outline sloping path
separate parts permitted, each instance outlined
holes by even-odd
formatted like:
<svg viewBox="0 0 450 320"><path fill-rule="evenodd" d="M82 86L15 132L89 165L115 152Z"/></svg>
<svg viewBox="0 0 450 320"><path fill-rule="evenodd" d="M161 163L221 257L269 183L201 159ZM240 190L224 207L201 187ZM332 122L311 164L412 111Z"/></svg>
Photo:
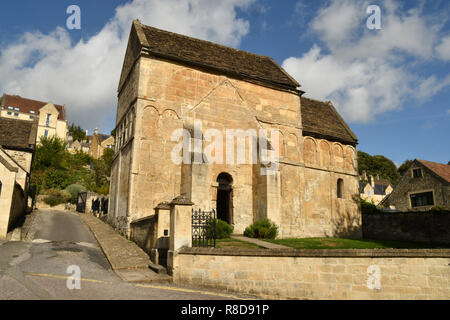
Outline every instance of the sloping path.
<svg viewBox="0 0 450 320"><path fill-rule="evenodd" d="M166 274L159 274L149 269L149 266L153 264L146 253L134 243L122 236L109 225L94 216L87 214L80 214L81 220L89 227L110 263L112 268L124 281L131 282L171 282L171 277Z"/></svg>
<svg viewBox="0 0 450 320"><path fill-rule="evenodd" d="M230 237L238 240L252 243L260 246L267 249L287 249L292 250L292 248L286 246L275 244L261 240L247 237L238 235L233 235Z"/></svg>

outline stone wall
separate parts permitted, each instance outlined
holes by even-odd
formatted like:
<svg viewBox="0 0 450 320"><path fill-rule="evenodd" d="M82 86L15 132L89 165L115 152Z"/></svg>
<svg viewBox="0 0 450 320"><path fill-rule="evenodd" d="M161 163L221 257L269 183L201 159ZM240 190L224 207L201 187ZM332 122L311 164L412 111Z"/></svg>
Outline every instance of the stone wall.
<svg viewBox="0 0 450 320"><path fill-rule="evenodd" d="M369 239L394 240L446 243L450 244L450 212L417 212L395 213L379 212L381 213L362 214L362 219L363 237Z"/></svg>
<svg viewBox="0 0 450 320"><path fill-rule="evenodd" d="M450 250L291 250L252 250L189 248L184 248L175 256L173 278L175 283L214 288L245 294L250 294L269 299L450 299Z"/></svg>

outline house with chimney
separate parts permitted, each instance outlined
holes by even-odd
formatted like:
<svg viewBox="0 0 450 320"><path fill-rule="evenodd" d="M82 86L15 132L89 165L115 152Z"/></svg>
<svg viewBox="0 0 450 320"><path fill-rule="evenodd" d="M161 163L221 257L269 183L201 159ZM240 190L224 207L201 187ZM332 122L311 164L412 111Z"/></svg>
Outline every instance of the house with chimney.
<svg viewBox="0 0 450 320"><path fill-rule="evenodd" d="M88 154L94 158L95 159L100 159L103 155L106 149L114 149L115 142L115 138L111 135L103 134L99 134L98 129L99 128L95 128L93 135L89 138L90 143L89 145Z"/></svg>
<svg viewBox="0 0 450 320"><path fill-rule="evenodd" d="M364 171L361 177L360 176L360 181L359 185L360 189L360 197L365 200L374 204L377 205L388 195L393 191L393 187L389 180L379 177L379 175L374 176L372 175L368 175Z"/></svg>

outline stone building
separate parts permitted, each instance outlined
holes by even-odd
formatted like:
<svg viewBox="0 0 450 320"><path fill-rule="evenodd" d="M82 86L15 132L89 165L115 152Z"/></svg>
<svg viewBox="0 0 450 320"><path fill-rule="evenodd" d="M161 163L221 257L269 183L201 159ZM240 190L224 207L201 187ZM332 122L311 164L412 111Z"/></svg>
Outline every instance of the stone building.
<svg viewBox="0 0 450 320"><path fill-rule="evenodd" d="M113 136L104 134L100 134L98 133L98 129L96 128L90 140L90 143L88 153L91 156L95 159L100 159L104 153L106 149L112 149L114 148L115 140Z"/></svg>
<svg viewBox="0 0 450 320"><path fill-rule="evenodd" d="M28 121L4 118L0 117L0 238L5 238L8 231L14 224L25 212L27 204L31 166L36 142L37 126L37 121Z"/></svg>
<svg viewBox="0 0 450 320"><path fill-rule="evenodd" d="M153 208L180 195L192 202L195 208L206 210L216 209L218 217L234 225L234 233L242 233L248 225L262 218L269 218L279 226L281 237L301 237L343 235L360 236L360 223L359 194L356 145L357 138L337 112L331 103L304 98L300 85L270 58L146 26L135 20L132 26L118 89L115 154L111 176L109 222L124 234L129 236L131 222L156 214ZM269 161L247 161L255 150L280 155L276 165ZM175 133L181 132L193 149L183 150L183 163L174 162L174 151L180 150L180 142ZM210 161L209 156L232 154L234 160L240 149L246 152L245 161ZM232 145L216 143L217 139L227 136L231 129L248 134L242 139L230 139ZM250 133L260 131L273 133L255 141ZM212 141L217 149L211 152Z"/></svg>
<svg viewBox="0 0 450 320"><path fill-rule="evenodd" d="M37 141L39 141L42 136L47 137L56 136L65 141L68 127L65 106L61 105L57 105L50 102L43 102L11 95L4 94L0 99L0 103L1 109L0 116L6 118L33 121L37 118L38 124Z"/></svg>
<svg viewBox="0 0 450 320"><path fill-rule="evenodd" d="M390 195L381 202L379 206L389 206L401 211L425 211L430 209L435 206L447 208L450 208L450 165L415 159L408 170L405 173Z"/></svg>
<svg viewBox="0 0 450 320"><path fill-rule="evenodd" d="M388 195L392 192L393 188L391 184L387 179L381 178L377 175L376 177L372 176L367 176L365 172L360 178L360 197L365 200L374 204L377 205Z"/></svg>

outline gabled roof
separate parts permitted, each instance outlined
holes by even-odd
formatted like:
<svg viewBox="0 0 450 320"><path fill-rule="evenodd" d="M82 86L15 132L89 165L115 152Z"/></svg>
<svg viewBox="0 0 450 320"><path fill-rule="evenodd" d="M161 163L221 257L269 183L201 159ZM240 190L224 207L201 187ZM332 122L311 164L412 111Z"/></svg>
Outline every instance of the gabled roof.
<svg viewBox="0 0 450 320"><path fill-rule="evenodd" d="M416 159L415 160L433 172L438 176L447 182L450 183L450 165L444 164L428 161Z"/></svg>
<svg viewBox="0 0 450 320"><path fill-rule="evenodd" d="M22 98L22 97L4 94L2 101L3 101L2 106L6 109L8 106L20 108L19 112L31 114L31 111L34 111L37 116L39 113L39 109L48 104L48 102L44 102L30 99ZM55 108L59 111L58 120L66 120L65 107L61 105L54 104Z"/></svg>
<svg viewBox="0 0 450 320"><path fill-rule="evenodd" d="M122 74L119 86L119 92L135 60L139 55L142 49L148 54L180 63L212 70L219 73L224 73L234 77L263 82L274 86L292 90L296 90L300 86L298 82L292 78L288 73L271 58L228 47L211 42L190 37L170 32L141 24L138 20L134 20L128 44L127 55L133 56L132 58L126 57L124 63Z"/></svg>
<svg viewBox="0 0 450 320"><path fill-rule="evenodd" d="M330 102L324 102L303 97L301 97L301 112L303 131L303 135L310 135L329 140L333 140L353 145L357 144L358 139L339 114Z"/></svg>
<svg viewBox="0 0 450 320"><path fill-rule="evenodd" d="M0 146L6 149L33 150L36 144L37 126L37 121L32 121L22 120L0 117Z"/></svg>

